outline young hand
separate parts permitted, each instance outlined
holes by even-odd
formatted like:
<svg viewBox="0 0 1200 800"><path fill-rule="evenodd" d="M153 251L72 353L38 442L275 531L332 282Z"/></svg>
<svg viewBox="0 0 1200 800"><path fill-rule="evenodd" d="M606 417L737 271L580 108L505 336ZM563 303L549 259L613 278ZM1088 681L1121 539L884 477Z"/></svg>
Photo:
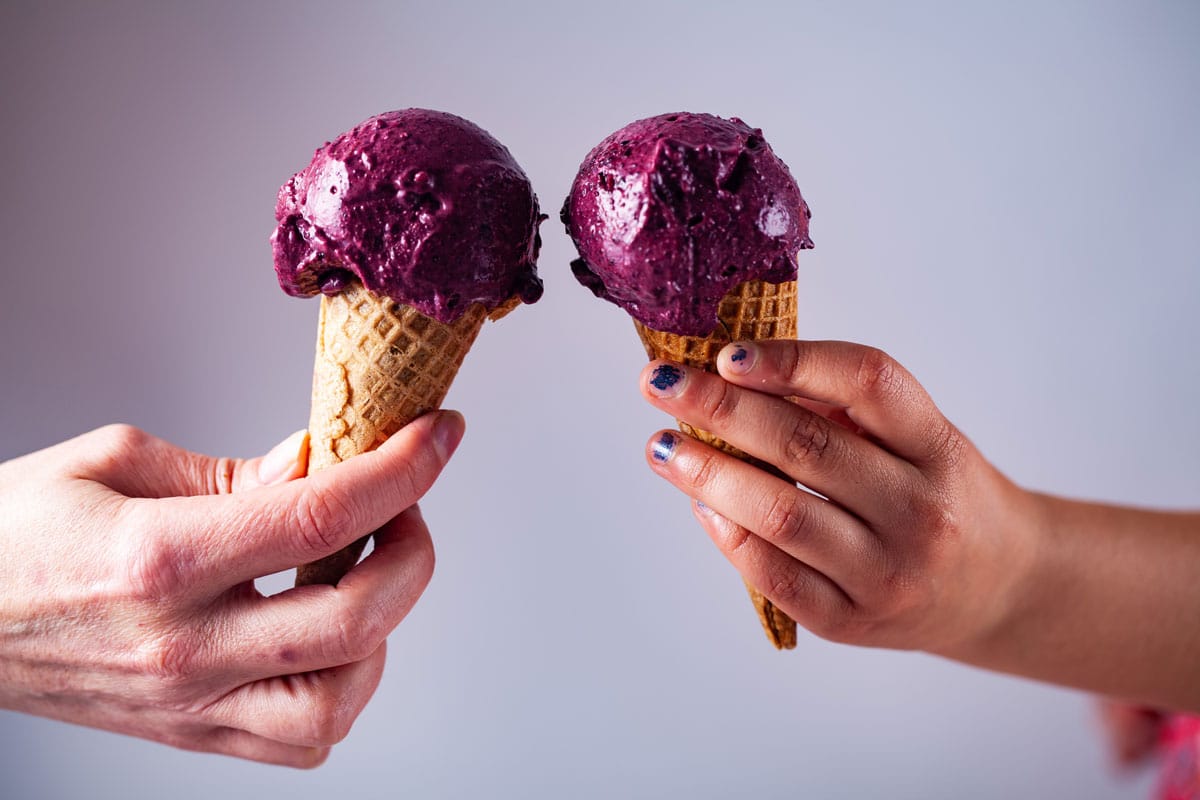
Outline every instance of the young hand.
<svg viewBox="0 0 1200 800"><path fill-rule="evenodd" d="M771 341L727 346L718 357L719 375L653 361L642 374L642 390L653 405L781 470L787 481L671 430L654 435L645 452L652 468L696 501L693 512L716 544L748 581L801 624L825 638L848 643L924 650L988 668L1018 674L1161 708L1200 711L1200 625L1200 580L1200 514L1139 509L1062 499L1020 489L994 468L936 406L918 382L897 362L877 349L844 342Z"/></svg>
<svg viewBox="0 0 1200 800"><path fill-rule="evenodd" d="M847 643L940 651L953 649L1004 619L1033 548L1020 516L1028 504L1022 493L988 464L968 441L940 412L917 382L900 365L880 351L850 343L774 341L728 346L718 358L719 375L655 361L643 372L642 389L653 405L776 467L811 492L671 430L657 433L646 450L650 466L696 501L695 517L745 578L802 625L826 638Z"/></svg>

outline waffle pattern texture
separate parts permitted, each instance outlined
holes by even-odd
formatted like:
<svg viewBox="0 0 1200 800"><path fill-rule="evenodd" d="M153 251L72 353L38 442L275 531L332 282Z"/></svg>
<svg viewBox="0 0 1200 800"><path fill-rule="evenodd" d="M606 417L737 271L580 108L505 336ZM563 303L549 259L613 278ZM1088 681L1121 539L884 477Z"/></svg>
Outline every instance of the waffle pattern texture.
<svg viewBox="0 0 1200 800"><path fill-rule="evenodd" d="M412 307L372 293L355 283L334 296L323 296L315 360L310 419L309 474L375 448L409 422L440 406L465 356L489 313L480 303L470 306L456 322L446 324L427 316ZM338 553L298 569L296 584L335 584L355 565L366 543L366 536Z"/></svg>
<svg viewBox="0 0 1200 800"><path fill-rule="evenodd" d="M730 342L772 339L794 339L797 335L797 281L774 284L759 280L751 280L734 287L720 302L718 327L706 337L687 336L654 330L635 320L634 324L650 359L667 360L716 373L716 358L721 349ZM747 582L747 587L768 639L777 649L792 649L797 645L796 622ZM772 465L759 461L708 432L678 421L681 431L735 457L753 464L790 482L791 478Z"/></svg>

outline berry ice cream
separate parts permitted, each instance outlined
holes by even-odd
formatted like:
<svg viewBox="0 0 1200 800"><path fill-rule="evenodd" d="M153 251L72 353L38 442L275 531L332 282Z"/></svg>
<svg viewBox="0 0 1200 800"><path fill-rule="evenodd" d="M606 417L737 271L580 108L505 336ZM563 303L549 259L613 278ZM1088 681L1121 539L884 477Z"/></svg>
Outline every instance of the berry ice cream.
<svg viewBox="0 0 1200 800"><path fill-rule="evenodd" d="M514 297L534 303L543 291L535 266L540 240L536 231L541 219L537 199L526 176L507 149L482 128L453 114L421 109L408 109L376 115L318 149L308 167L294 175L279 191L276 208L278 226L272 237L275 268L281 286L291 296L334 295L355 279L371 292L408 305L442 322L453 322L474 302L492 310Z"/></svg>
<svg viewBox="0 0 1200 800"><path fill-rule="evenodd" d="M774 153L761 132L736 118L726 119L706 114L672 113L635 121L605 138L583 161L562 211L562 219L582 258L571 263L576 277L597 295L623 307L632 317L653 329L694 336L706 336L717 326L719 303L730 290L749 279L779 283L797 278L796 252L813 246L808 234L809 209L786 165Z"/></svg>

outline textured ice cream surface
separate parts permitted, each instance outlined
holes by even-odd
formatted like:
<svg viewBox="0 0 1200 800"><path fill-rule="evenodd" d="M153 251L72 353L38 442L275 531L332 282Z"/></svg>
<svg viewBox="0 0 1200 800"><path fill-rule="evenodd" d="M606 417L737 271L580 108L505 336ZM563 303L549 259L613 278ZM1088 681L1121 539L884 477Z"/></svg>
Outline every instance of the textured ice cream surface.
<svg viewBox="0 0 1200 800"><path fill-rule="evenodd" d="M407 109L374 116L318 149L309 165L280 188L276 208L277 227L271 238L276 272L281 287L290 295L334 294L355 279L372 292L412 306L428 316L450 324L475 302L493 310L515 296L528 303L539 299L543 286L536 272L541 214L530 182L507 149L483 129L456 115L423 109Z"/></svg>
<svg viewBox="0 0 1200 800"><path fill-rule="evenodd" d="M810 212L789 170L757 130L736 118L681 112L637 120L605 138L585 157L562 209L562 220L581 257L570 265L577 279L600 297L618 304L637 320L654 329L683 335L706 336L717 326L719 301L729 290L750 279L779 283L797 278L797 251L813 247L808 232Z"/></svg>

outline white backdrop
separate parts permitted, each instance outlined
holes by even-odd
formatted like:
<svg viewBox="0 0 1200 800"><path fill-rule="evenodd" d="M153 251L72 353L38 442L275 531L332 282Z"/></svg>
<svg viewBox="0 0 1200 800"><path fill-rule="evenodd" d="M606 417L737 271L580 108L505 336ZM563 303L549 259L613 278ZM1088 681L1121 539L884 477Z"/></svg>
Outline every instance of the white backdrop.
<svg viewBox="0 0 1200 800"><path fill-rule="evenodd" d="M913 654L845 648L805 636L792 654L766 645L738 578L692 520L685 500L643 465L642 443L668 421L639 399L636 381L644 357L627 317L577 285L566 268L573 251L555 216L579 161L597 140L631 119L676 109L740 116L763 129L812 204L815 250L801 255L801 336L858 340L887 348L923 380L947 413L1016 481L1050 491L1152 505L1197 506L1200 447L1197 301L1200 297L1200 8L1190 3L583 3L223 4L5 4L1 10L0 269L7 295L0 321L0 459L29 451L106 422L127 421L194 449L249 457L305 424L317 304L288 298L275 285L268 243L276 188L325 140L380 110L422 105L466 115L505 142L529 174L550 219L543 227L545 298L484 331L447 400L468 417L467 439L423 505L438 547L438 572L419 606L392 638L383 686L349 738L316 773L261 767L0 711L0 795L7 798L648 797L1143 797L1148 779L1118 779L1107 767L1086 697Z"/></svg>

